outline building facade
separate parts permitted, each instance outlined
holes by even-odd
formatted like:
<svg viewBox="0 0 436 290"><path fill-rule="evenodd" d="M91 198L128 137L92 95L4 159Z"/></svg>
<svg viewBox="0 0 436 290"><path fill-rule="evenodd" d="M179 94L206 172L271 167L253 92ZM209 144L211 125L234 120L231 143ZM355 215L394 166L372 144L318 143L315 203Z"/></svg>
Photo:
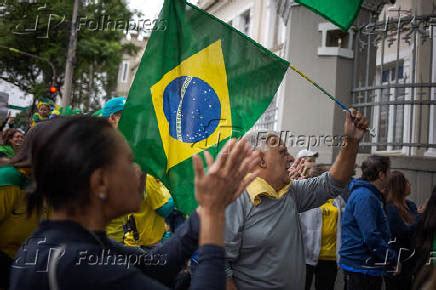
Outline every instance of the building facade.
<svg viewBox="0 0 436 290"><path fill-rule="evenodd" d="M200 0L198 6L203 9L236 28L281 57L284 57L285 48L284 50L286 28L284 20L279 16L276 4L273 0L241 0L237 1L225 0ZM278 130L278 104L283 95L282 87L277 94L269 107L254 127L259 129L274 130Z"/></svg>
<svg viewBox="0 0 436 290"><path fill-rule="evenodd" d="M2 122L9 112L13 117L21 111L28 108L32 105L33 96L32 94L28 94L13 84L0 79L0 119Z"/></svg>
<svg viewBox="0 0 436 290"><path fill-rule="evenodd" d="M129 90L134 79L135 74L138 68L143 54L146 48L147 42L149 38L149 34L135 33L131 33L123 39L123 43L132 43L139 48L138 53L134 55L124 54L122 61L119 67L118 76L118 80L116 94L119 96L123 96L127 97Z"/></svg>
<svg viewBox="0 0 436 290"><path fill-rule="evenodd" d="M344 103L360 110L368 117L376 137L366 136L360 150L358 164L369 154L381 154L390 156L393 170L400 170L405 173L412 184L413 192L412 198L420 204L430 195L432 186L436 184L436 95L436 60L434 56L436 31L436 0L397 0L394 5L390 1L366 0L354 25L348 32L344 32L303 6L288 0L201 0L199 6L238 29L288 61L313 79ZM289 70L272 104L254 127L281 131L293 155L303 148L309 148L320 153L319 163L331 163L337 155L342 134L345 114L327 97L293 71Z"/></svg>
<svg viewBox="0 0 436 290"><path fill-rule="evenodd" d="M436 61L434 57L436 50L436 1L406 0L397 0L395 5L385 5L378 17L374 17L356 31L355 50L352 97L352 104L368 115L376 133L374 137L367 137L361 149L361 159L367 154L379 154L391 156L392 168L404 172L410 180L414 191L413 198L419 203L424 202L431 192L432 186L436 184L436 100L435 96L436 80Z"/></svg>

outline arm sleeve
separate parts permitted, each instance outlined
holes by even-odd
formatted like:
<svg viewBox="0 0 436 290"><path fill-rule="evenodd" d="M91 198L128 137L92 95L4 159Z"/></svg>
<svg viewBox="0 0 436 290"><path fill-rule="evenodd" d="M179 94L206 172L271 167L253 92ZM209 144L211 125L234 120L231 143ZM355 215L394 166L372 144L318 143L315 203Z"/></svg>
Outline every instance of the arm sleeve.
<svg viewBox="0 0 436 290"><path fill-rule="evenodd" d="M297 206L299 212L303 212L313 208L319 207L323 204L329 199L345 193L346 189L344 185L338 181L336 181L331 175L327 172L317 177L301 180L294 181L290 189L292 195Z"/></svg>
<svg viewBox="0 0 436 290"><path fill-rule="evenodd" d="M168 203L171 198L171 196L168 190L161 182L150 175L147 175L146 180L146 197L149 201L150 204L153 209L153 210L157 210L164 206Z"/></svg>
<svg viewBox="0 0 436 290"><path fill-rule="evenodd" d="M249 200L244 192L244 194L226 208L226 214L225 243L226 262L225 267L226 277L231 277L233 273L232 268L232 263L238 259L242 242L242 234L244 226L245 220L245 208L244 204Z"/></svg>
<svg viewBox="0 0 436 290"><path fill-rule="evenodd" d="M212 245L205 245L200 248L200 256L199 265L197 269L193 275L190 290L202 290L206 289L217 290L222 290L226 289L226 277L224 267L224 261L225 253L224 248Z"/></svg>
<svg viewBox="0 0 436 290"><path fill-rule="evenodd" d="M381 229L380 229L378 217L383 209L381 208L379 200L373 196L363 195L356 200L353 215L357 223L363 239L363 241L372 254L372 262L381 263L387 262L389 263L395 261L396 258L394 253L390 250L388 242L385 239Z"/></svg>
<svg viewBox="0 0 436 290"><path fill-rule="evenodd" d="M163 205L157 209L156 210L157 213L164 218L167 218L171 213L174 210L175 206L174 201L172 197L170 197L168 201Z"/></svg>
<svg viewBox="0 0 436 290"><path fill-rule="evenodd" d="M153 256L153 259L159 259L162 263L151 265L139 265L142 271L149 276L159 281L169 287L172 287L176 276L185 265L194 252L198 247L199 221L198 213L193 213L187 221L177 229L176 233L168 240L159 247L155 248L148 253Z"/></svg>
<svg viewBox="0 0 436 290"><path fill-rule="evenodd" d="M160 277L163 279L157 279L148 273L134 268L126 270L124 265L119 267L109 266L96 267L86 266L89 268L85 272L87 276L89 272L92 279L101 276L102 285L101 289L106 289L113 290L118 289L141 290L169 290L174 288L169 285L170 276ZM224 269L224 248L213 245L205 245L199 248L200 254L200 258L198 267L192 278L191 283L190 290L224 290L226 284ZM83 280L83 271L74 278L78 279L78 275ZM68 279L63 280L64 284L69 279L75 279L69 275ZM85 286L89 285L89 280L85 279ZM105 271L99 272L101 268ZM71 289L67 286L65 289Z"/></svg>

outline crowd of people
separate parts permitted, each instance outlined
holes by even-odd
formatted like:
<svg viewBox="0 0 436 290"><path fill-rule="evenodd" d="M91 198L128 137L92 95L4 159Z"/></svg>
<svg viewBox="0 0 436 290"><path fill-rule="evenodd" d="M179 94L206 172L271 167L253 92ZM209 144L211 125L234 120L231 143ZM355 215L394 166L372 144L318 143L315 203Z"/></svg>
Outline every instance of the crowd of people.
<svg viewBox="0 0 436 290"><path fill-rule="evenodd" d="M348 185L348 193L329 201L319 208L301 213L300 217L304 240L307 269L306 289L311 289L313 276L315 276L314 289L334 289L338 268L343 269L345 289L382 289L383 280L386 290L419 289L433 289L434 285L425 287L425 283L431 279L432 261L432 252L436 253L436 232L430 221L436 218L436 213L432 204L436 199L436 188L435 186L427 203L418 209L415 203L408 199L412 191L410 183L401 171L391 171L389 157L371 155L361 164L361 177L352 179ZM310 170L309 178L326 170L327 165L313 164Z"/></svg>
<svg viewBox="0 0 436 290"><path fill-rule="evenodd" d="M317 163L318 152L303 149L294 159L278 133L268 132L267 136L255 131L238 140L230 139L215 160L208 152L204 153L205 170L202 157L193 156L195 195L199 208L188 217L178 211L170 192L161 181L139 168L126 141L117 129L127 99L119 97L107 102L97 116L64 116L54 113L48 104L40 103L34 125L27 133L10 127L3 132L3 145L0 150L0 289L22 290L31 289L52 290L63 289L215 289L240 290L271 289L275 290L334 289L339 268L344 274L345 290L382 289L383 280L387 290L402 289L436 289L436 274L432 261L436 256L436 186L427 203L419 208L408 198L413 189L403 173L391 170L389 157L370 155L360 166L361 176L356 177L356 158L360 142L367 130L368 120L358 111L347 113L344 128L344 141L335 162L330 165Z"/></svg>

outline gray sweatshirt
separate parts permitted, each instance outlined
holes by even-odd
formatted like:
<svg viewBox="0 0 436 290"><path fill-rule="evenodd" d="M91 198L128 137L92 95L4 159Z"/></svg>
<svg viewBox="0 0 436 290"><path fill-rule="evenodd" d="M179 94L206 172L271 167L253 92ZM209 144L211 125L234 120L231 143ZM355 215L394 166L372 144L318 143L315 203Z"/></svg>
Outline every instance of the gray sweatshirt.
<svg viewBox="0 0 436 290"><path fill-rule="evenodd" d="M303 290L305 283L305 258L298 213L320 206L330 198L342 194L345 189L343 185L334 180L327 172L318 177L309 179L294 181L288 192L280 199L274 199L262 196L260 204L256 207L251 203L248 193L244 192L238 199L227 208L226 215L227 226L226 224L225 243L228 276L232 276L235 281L238 290L270 289L277 290Z"/></svg>

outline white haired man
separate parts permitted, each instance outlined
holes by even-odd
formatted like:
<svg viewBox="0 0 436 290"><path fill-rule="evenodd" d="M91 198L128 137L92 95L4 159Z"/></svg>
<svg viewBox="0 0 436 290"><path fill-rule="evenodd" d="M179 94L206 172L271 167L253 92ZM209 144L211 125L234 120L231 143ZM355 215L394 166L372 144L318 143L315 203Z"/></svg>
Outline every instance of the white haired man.
<svg viewBox="0 0 436 290"><path fill-rule="evenodd" d="M355 111L347 113L344 129L345 141L335 162L331 167L329 171L316 178L297 180L290 180L288 169L293 158L278 135L274 134L268 134L262 137L255 132L248 138L253 148L261 152L261 160L253 172L257 177L246 189L244 193L233 203L227 208L225 245L227 258L226 271L228 278L227 290L237 289L242 290L266 289L281 290L303 290L305 285L305 258L298 213L320 206L329 199L344 193L346 185L351 178L360 141L365 133L368 123L361 113Z"/></svg>

